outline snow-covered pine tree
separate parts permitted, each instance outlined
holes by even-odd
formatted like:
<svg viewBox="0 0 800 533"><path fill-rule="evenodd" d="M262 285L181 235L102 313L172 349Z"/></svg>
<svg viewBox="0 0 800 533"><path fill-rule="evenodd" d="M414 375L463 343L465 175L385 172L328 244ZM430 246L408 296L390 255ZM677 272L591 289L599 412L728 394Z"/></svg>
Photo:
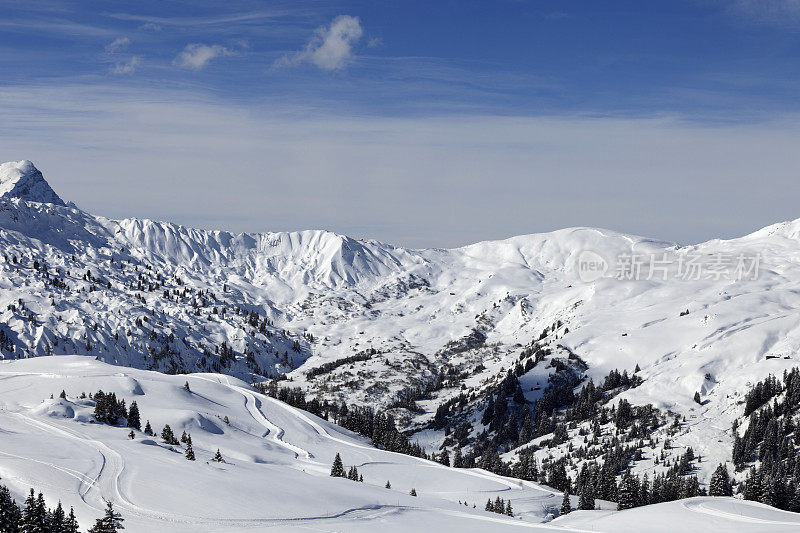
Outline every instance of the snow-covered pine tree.
<svg viewBox="0 0 800 533"><path fill-rule="evenodd" d="M152 436L155 434L154 433L150 424L149 420L147 420L146 423L145 427L144 432L146 435Z"/></svg>
<svg viewBox="0 0 800 533"><path fill-rule="evenodd" d="M127 417L127 427L138 430L141 430L140 415L138 408L137 401L130 402L131 403Z"/></svg>
<svg viewBox="0 0 800 533"><path fill-rule="evenodd" d="M167 444L176 445L178 444L177 439L176 439L172 430L169 425L165 425L162 431L161 436L162 438Z"/></svg>
<svg viewBox="0 0 800 533"><path fill-rule="evenodd" d="M450 459L449 454L447 449L445 448L441 453L438 458L437 461L441 464L445 466L450 466Z"/></svg>
<svg viewBox="0 0 800 533"><path fill-rule="evenodd" d="M5 485L0 486L0 531L8 531L13 532L18 531L21 516L19 507L13 499L9 490Z"/></svg>
<svg viewBox="0 0 800 533"><path fill-rule="evenodd" d="M618 510L630 509L638 506L638 496L637 492L636 481L628 470L626 471L621 480L617 492Z"/></svg>
<svg viewBox="0 0 800 533"><path fill-rule="evenodd" d="M51 514L50 523L50 531L53 533L60 533L64 530L65 520L65 514L60 500L56 507Z"/></svg>
<svg viewBox="0 0 800 533"><path fill-rule="evenodd" d="M331 472L331 477L346 477L346 475L342 461L339 453L337 453L333 462Z"/></svg>
<svg viewBox="0 0 800 533"><path fill-rule="evenodd" d="M119 513L114 511L112 502L110 500L106 502L107 506L104 517L96 520L95 525L87 533L116 533L125 527L121 524L124 520Z"/></svg>
<svg viewBox="0 0 800 533"><path fill-rule="evenodd" d="M457 447L454 454L453 462L452 466L455 468L462 468L463 466L463 459L462 452L460 447Z"/></svg>
<svg viewBox="0 0 800 533"><path fill-rule="evenodd" d="M719 464L717 468L712 475L709 485L709 496L732 496L732 488L730 479L727 468L724 464Z"/></svg>
<svg viewBox="0 0 800 533"><path fill-rule="evenodd" d="M568 514L572 511L569 492L568 490L563 492L563 497L562 502L560 510L560 515L564 515Z"/></svg>
<svg viewBox="0 0 800 533"><path fill-rule="evenodd" d="M24 533L45 532L45 526L44 517L40 512L35 493L31 487L29 495L26 499L21 514L21 519L19 523L19 527L20 533Z"/></svg>
<svg viewBox="0 0 800 533"><path fill-rule="evenodd" d="M65 520L63 530L64 533L79 533L79 526L76 518L74 512L74 510L71 506L70 511Z"/></svg>
<svg viewBox="0 0 800 533"><path fill-rule="evenodd" d="M595 510L594 486L589 482L583 484L580 490L578 508L580 510Z"/></svg>
<svg viewBox="0 0 800 533"><path fill-rule="evenodd" d="M224 458L223 458L219 449L218 448L212 460L219 463L225 463Z"/></svg>
<svg viewBox="0 0 800 533"><path fill-rule="evenodd" d="M185 455L188 461L194 461L196 460L195 455L193 451L191 440L189 439L186 444L186 448Z"/></svg>

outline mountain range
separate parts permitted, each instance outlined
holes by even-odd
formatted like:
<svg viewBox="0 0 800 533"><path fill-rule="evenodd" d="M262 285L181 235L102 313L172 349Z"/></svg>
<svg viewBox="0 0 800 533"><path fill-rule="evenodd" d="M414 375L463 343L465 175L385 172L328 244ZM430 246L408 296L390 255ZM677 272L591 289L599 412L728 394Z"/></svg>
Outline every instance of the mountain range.
<svg viewBox="0 0 800 533"><path fill-rule="evenodd" d="M449 249L410 249L320 230L240 234L189 228L177 224L140 219L113 220L91 214L63 201L29 160L0 164L0 353L8 360L55 355L88 355L105 363L170 374L215 373L253 384L292 388L309 399L389 412L405 436L432 455L462 453L484 469L487 443L511 466L529 453L546 465L570 456L567 473L574 480L589 459L571 457L585 439L589 421L579 417L568 424L559 413L574 407L582 386L609 383L597 403L619 412L621 403L653 410L655 421L648 438L617 438L639 450L630 471L651 476L666 472L691 449L691 472L705 488L718 465L733 465L732 452L739 431L747 425L744 408L748 391L771 375L782 376L797 365L800 337L800 220L776 224L739 238L681 245L595 228L572 228ZM733 481L744 481L745 472L739 467ZM564 436L552 437L563 422Z"/></svg>

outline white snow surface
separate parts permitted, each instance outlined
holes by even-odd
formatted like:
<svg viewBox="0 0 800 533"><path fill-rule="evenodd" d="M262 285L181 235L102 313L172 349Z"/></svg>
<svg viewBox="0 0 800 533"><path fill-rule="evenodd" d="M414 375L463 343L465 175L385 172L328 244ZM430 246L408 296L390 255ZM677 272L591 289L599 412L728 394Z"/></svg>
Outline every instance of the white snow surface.
<svg viewBox="0 0 800 533"><path fill-rule="evenodd" d="M558 531L665 531L665 523L674 531L797 531L800 516L760 505L731 499L698 498L621 512L578 512L545 525L548 512L559 505L562 494L534 483L505 478L477 469L463 470L373 448L364 440L321 419L260 394L235 378L217 374L171 375L110 365L86 356L57 356L0 362L0 475L20 502L31 486L44 492L51 507L58 501L74 509L84 528L103 513L104 500L111 500L125 519L126 532L167 531L380 531L503 532L535 530ZM197 461L186 460L181 446L172 447L137 430L132 441L127 435L130 429L93 422L91 400L79 396L99 389L138 404L142 417L158 432L168 423L177 436L184 430L191 434ZM363 483L328 476L335 453L340 453L346 468L355 464L364 478ZM511 502L518 516L513 518L482 511L486 499L499 496ZM217 449L221 450L225 463L209 461ZM383 488L388 479L393 489ZM418 497L408 494L415 487ZM67 399L58 398L63 389Z"/></svg>
<svg viewBox="0 0 800 533"><path fill-rule="evenodd" d="M409 531L414 523L438 525L465 531L517 531L542 518L557 499L558 493L532 483L504 478L479 470L459 470L404 455L374 449L367 441L321 419L260 394L238 379L216 374L195 374L175 376L109 365L84 356L54 356L0 363L0 475L21 502L31 486L44 492L53 507L59 498L66 507L73 506L84 527L103 514L104 500L111 500L126 520L126 531L359 531L382 526L389 531ZM168 423L178 437L184 430L191 434L196 462L186 460L181 446L167 446L159 436L150 437L136 430L134 440L128 439L129 428L93 423L92 400L79 398L80 394L101 390L138 403L144 425L147 418L157 433ZM487 497L511 499L525 521L482 511ZM340 453L346 468L355 464L364 478L363 483L328 476L335 453ZM210 462L217 448L227 462ZM412 487L418 491L418 497L408 495ZM67 399L59 399L60 390L66 391ZM383 488L390 479L392 490Z"/></svg>

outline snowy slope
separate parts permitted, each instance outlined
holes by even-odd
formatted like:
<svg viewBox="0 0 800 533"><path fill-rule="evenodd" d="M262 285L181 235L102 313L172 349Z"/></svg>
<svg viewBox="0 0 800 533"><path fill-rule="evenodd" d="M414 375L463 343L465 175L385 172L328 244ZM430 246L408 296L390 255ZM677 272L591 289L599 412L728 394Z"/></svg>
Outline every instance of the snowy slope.
<svg viewBox="0 0 800 533"><path fill-rule="evenodd" d="M84 527L103 512L104 499L111 499L126 520L127 531L173 531L306 530L331 531L347 529L357 520L360 528L382 527L405 532L411 523L445 525L468 531L514 531L526 529L522 521L473 509L471 504L499 495L512 501L527 522L540 520L558 495L545 488L475 470L458 470L406 456L377 450L361 439L323 420L259 394L237 379L211 374L175 376L108 365L87 357L59 356L0 363L0 431L4 439L0 457L0 475L20 502L31 486L65 505L73 506ZM92 400L79 397L99 389L138 404L143 424L146 418L157 432L168 423L177 435L186 430L191 436L197 461L186 461L181 446L169 447L158 437L149 437L138 431L133 441L127 437L128 428L92 423ZM335 453L340 453L346 466L356 465L364 478L363 483L328 476ZM218 448L227 462L208 462ZM419 497L409 496L410 488L416 488ZM66 391L66 399L59 399L60 390ZM390 479L393 489L383 488ZM188 380L190 392L182 387Z"/></svg>
<svg viewBox="0 0 800 533"><path fill-rule="evenodd" d="M68 507L73 507L84 528L103 512L104 500L112 500L130 532L163 531L370 531L403 532L415 530L436 531L639 531L680 520L682 531L793 531L800 527L800 516L756 504L728 499L694 499L616 513L604 511L578 512L548 524L542 524L562 495L536 484L493 475L484 471L448 468L435 463L372 448L366 441L323 420L258 393L239 380L215 373L176 376L109 365L79 355L0 362L0 431L4 443L0 452L0 475L20 502L31 486L44 492L51 507L59 499ZM93 422L91 400L80 396L99 389L138 404L143 422L148 419L157 433L168 423L177 436L186 430L191 436L197 461L185 460L183 446L170 446L137 430L132 440L127 437L128 429ZM346 467L355 465L364 478L363 483L328 476L335 453L340 453ZM512 502L517 517L505 517L480 510L483 501L499 496ZM217 448L226 462L209 462ZM407 494L415 487L418 497ZM388 479L393 489L383 488Z"/></svg>
<svg viewBox="0 0 800 533"><path fill-rule="evenodd" d="M686 429L674 439L676 454L689 445L708 459L697 466L704 481L717 463L730 459L732 421L741 415L740 400L750 384L795 365L800 339L800 220L774 225L742 238L684 246L593 228L573 228L450 249L410 250L321 231L244 234L200 230L140 219L110 220L80 211L47 194L42 180L27 188L5 185L0 203L0 323L15 345L2 356L76 353L94 355L107 362L169 372L222 372L249 382L283 374L315 396L376 407L391 405L409 387L430 392L418 401L422 414L398 409L396 415L430 450L444 443L445 433L426 427L438 405L465 390L478 396L474 409L481 409L480 394L518 361L521 353L549 327L552 346L571 351L588 365L585 376L599 380L614 368L631 371L638 363L644 383L621 394L635 404L653 403L658 409L687 417ZM596 281L583 282L576 266L587 249L610 261L630 253L669 258L668 279L618 280L612 269ZM678 258L692 255L710 264L718 257L757 256L761 262L757 279L678 279ZM378 351L374 356L310 378L309 369L370 349ZM527 399L534 401L551 370L539 368L521 377ZM10 184L21 176L41 175L24 162L3 164L3 184ZM435 385L445 367L459 377L441 386ZM232 355L223 358L222 344L232 349ZM33 266L47 264L47 275ZM691 400L700 391L702 406ZM67 287L53 286L56 278Z"/></svg>

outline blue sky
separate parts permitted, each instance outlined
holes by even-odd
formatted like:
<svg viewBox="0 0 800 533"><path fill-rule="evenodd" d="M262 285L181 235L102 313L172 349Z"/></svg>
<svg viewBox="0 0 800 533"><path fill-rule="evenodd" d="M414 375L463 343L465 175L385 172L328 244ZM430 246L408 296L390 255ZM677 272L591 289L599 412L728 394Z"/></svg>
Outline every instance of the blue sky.
<svg viewBox="0 0 800 533"><path fill-rule="evenodd" d="M799 104L800 4L797 0L548 2L498 0L490 2L3 2L0 15L0 159L32 158L62 196L107 217L146 216L198 226L257 231L317 227L414 246L446 246L577 225L593 225L683 242L738 235L774 221L796 217L799 128L795 126Z"/></svg>

